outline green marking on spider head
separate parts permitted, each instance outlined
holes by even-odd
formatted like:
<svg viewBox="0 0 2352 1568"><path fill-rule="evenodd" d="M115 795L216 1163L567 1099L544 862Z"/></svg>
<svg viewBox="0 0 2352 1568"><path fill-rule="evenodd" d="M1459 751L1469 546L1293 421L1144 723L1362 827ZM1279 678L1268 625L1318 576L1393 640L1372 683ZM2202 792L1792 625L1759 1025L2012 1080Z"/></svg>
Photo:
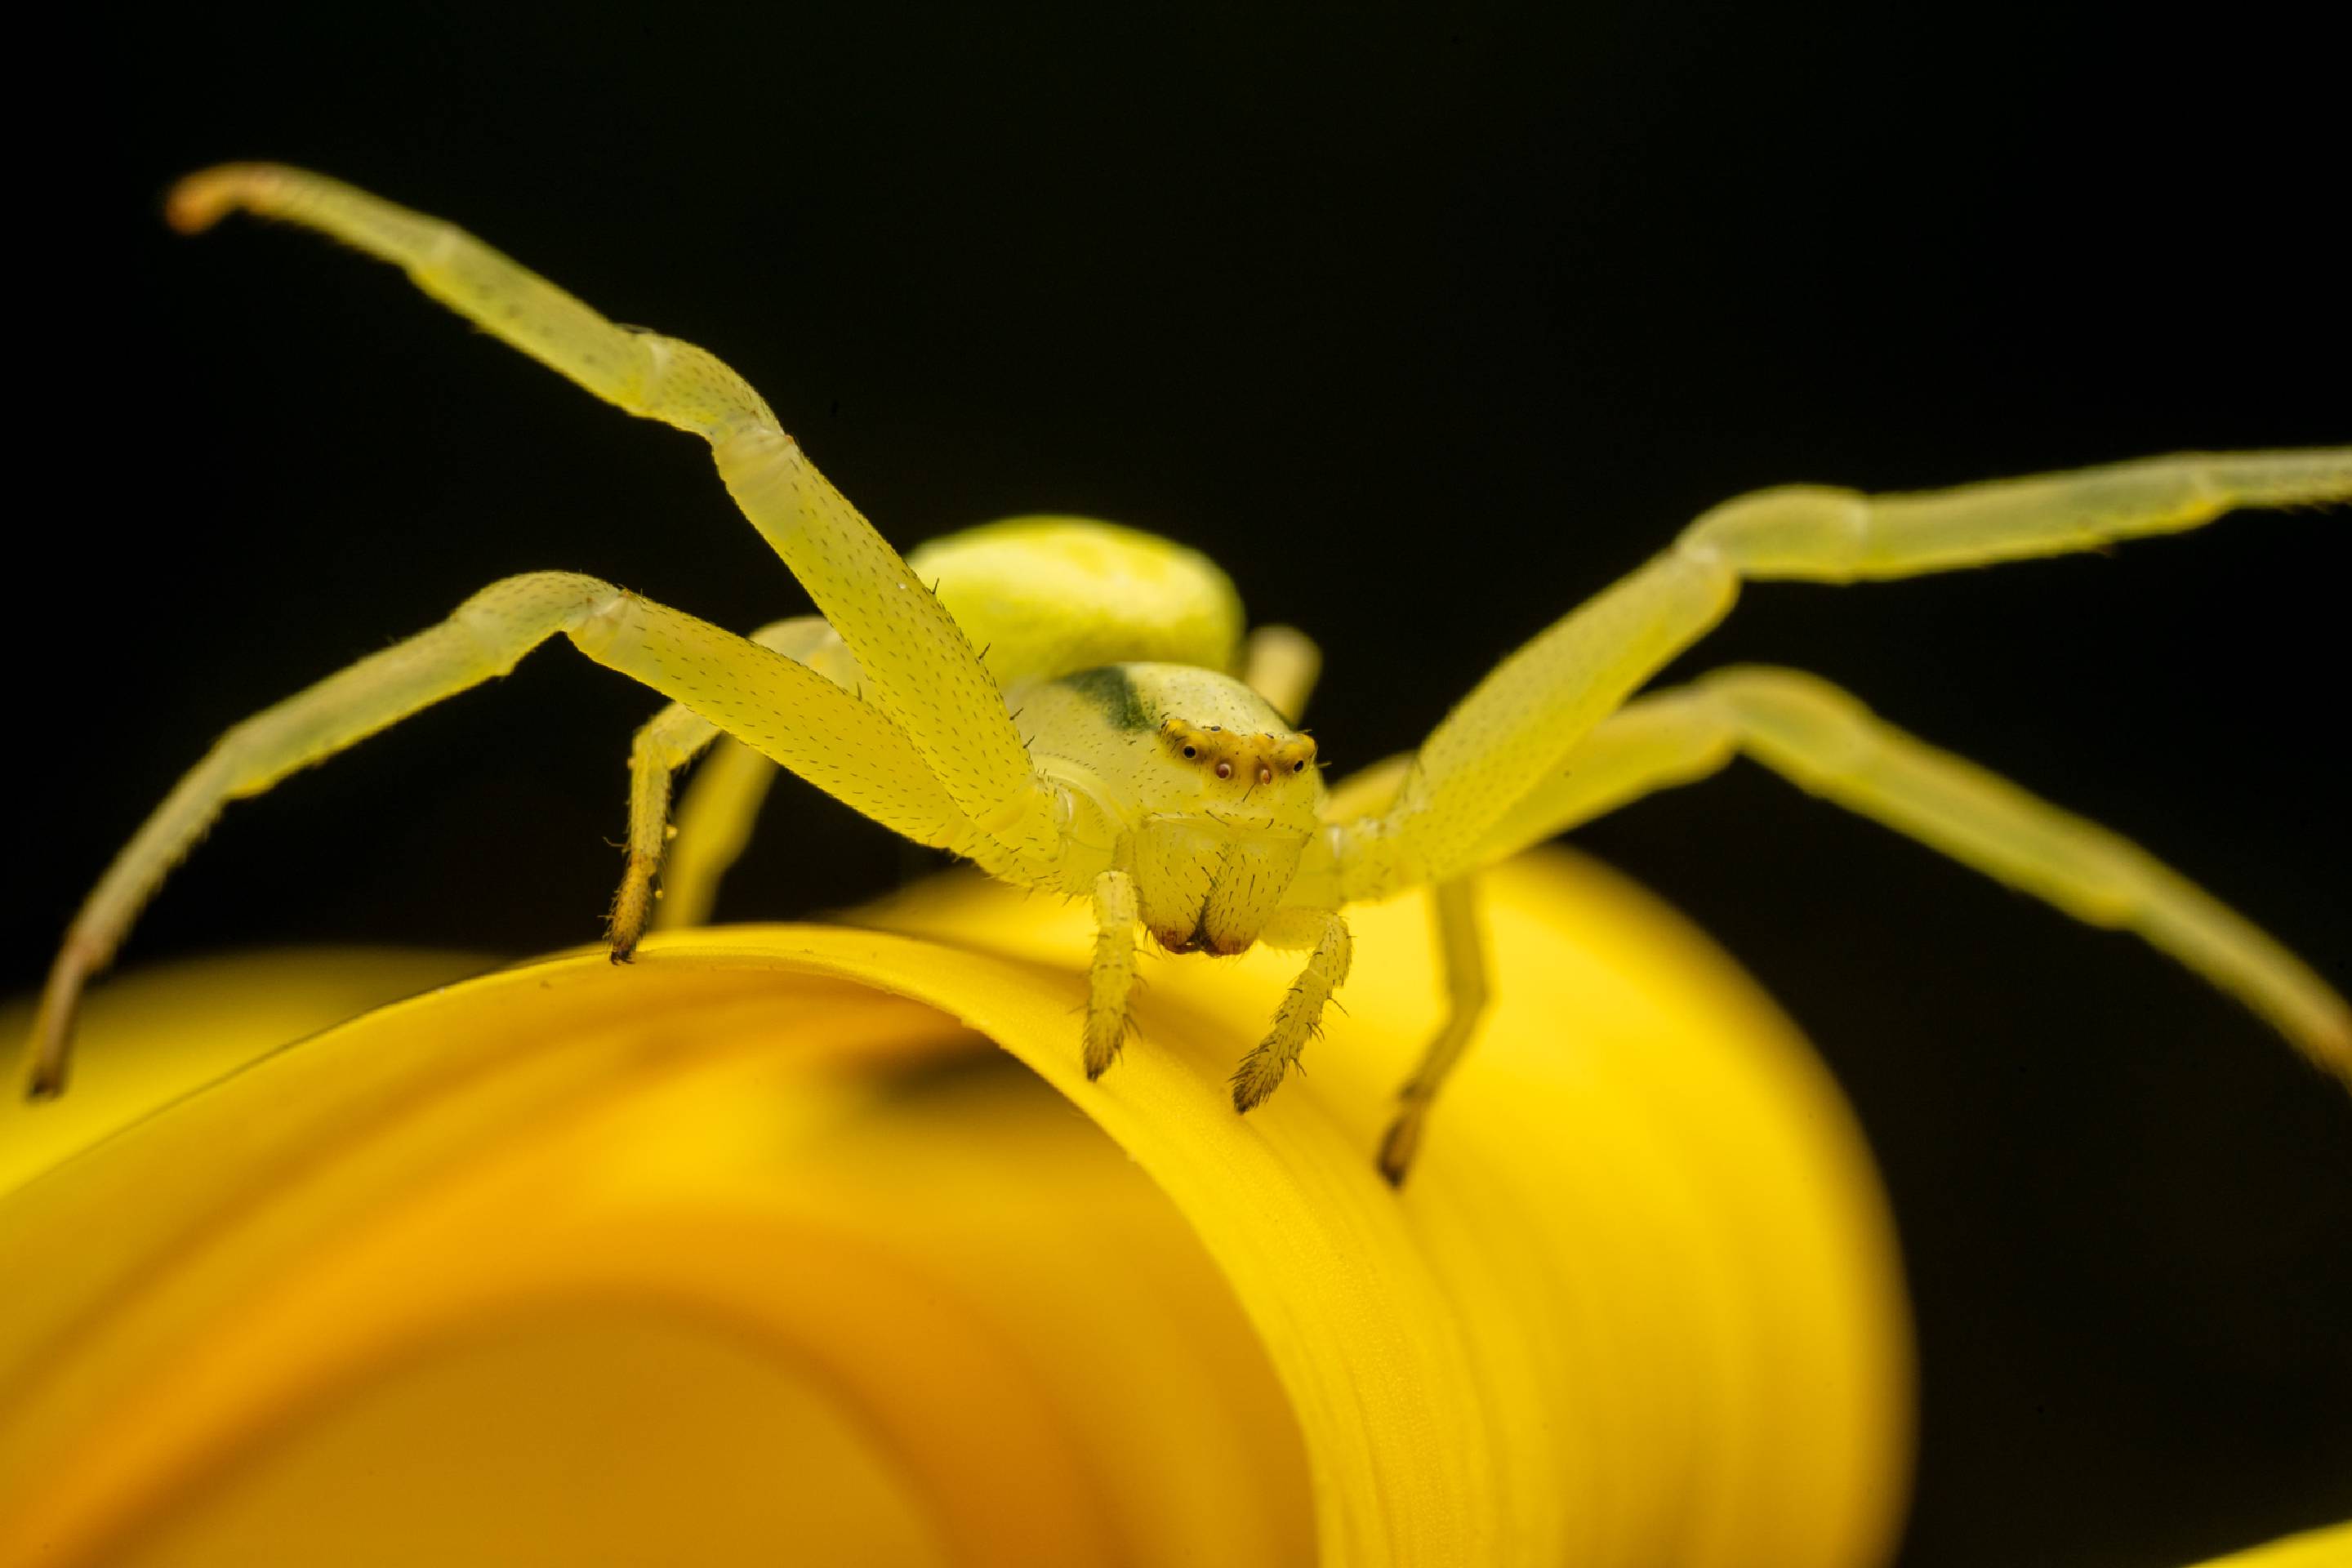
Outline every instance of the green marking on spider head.
<svg viewBox="0 0 2352 1568"><path fill-rule="evenodd" d="M1112 726L1124 732L1150 729L1155 721L1129 670L1121 666L1108 666L1077 672L1064 678L1057 683L1071 689L1098 705Z"/></svg>

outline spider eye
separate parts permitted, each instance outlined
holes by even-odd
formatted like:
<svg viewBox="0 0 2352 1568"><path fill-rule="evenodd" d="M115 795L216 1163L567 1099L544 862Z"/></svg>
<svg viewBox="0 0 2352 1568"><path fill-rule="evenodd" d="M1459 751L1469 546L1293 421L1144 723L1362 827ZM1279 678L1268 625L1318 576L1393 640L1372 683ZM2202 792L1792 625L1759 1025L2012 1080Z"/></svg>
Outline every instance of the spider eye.
<svg viewBox="0 0 2352 1568"><path fill-rule="evenodd" d="M1229 778L1233 775L1233 767L1231 763L1227 761L1219 761L1215 767L1216 775L1221 779Z"/></svg>
<svg viewBox="0 0 2352 1568"><path fill-rule="evenodd" d="M1269 784L1273 775L1271 767L1261 763L1257 770L1257 783L1262 784Z"/></svg>
<svg viewBox="0 0 2352 1568"><path fill-rule="evenodd" d="M1303 760L1301 761L1294 762L1292 773L1296 773L1302 772L1305 764Z"/></svg>
<svg viewBox="0 0 2352 1568"><path fill-rule="evenodd" d="M1189 759L1197 757L1197 748L1188 744L1183 749L1182 752L1183 756Z"/></svg>

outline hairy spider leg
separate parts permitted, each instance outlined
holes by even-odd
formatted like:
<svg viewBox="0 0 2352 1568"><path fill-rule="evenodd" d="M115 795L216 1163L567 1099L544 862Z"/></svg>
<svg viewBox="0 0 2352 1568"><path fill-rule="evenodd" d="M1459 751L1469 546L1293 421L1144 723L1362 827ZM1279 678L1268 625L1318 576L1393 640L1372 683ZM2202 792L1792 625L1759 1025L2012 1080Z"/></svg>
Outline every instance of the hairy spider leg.
<svg viewBox="0 0 2352 1568"><path fill-rule="evenodd" d="M1139 918L1136 890L1131 874L1116 868L1102 872L1095 879L1092 892L1097 937L1088 979L1089 987L1083 1037L1083 1066L1089 1080L1098 1079L1112 1065L1123 1045L1129 1027L1129 1004L1135 976L1135 934Z"/></svg>
<svg viewBox="0 0 2352 1568"><path fill-rule="evenodd" d="M50 973L35 1022L28 1091L38 1099L62 1089L77 1001L84 982L104 965L160 881L204 834L227 801L261 794L281 780L434 703L508 671L537 645L561 633L588 657L677 700L858 811L911 838L1003 864L1008 852L982 839L888 718L824 676L753 642L586 575L550 571L501 580L471 597L443 623L365 658L232 728L181 781L114 859L72 922Z"/></svg>
<svg viewBox="0 0 2352 1568"><path fill-rule="evenodd" d="M1271 1094L1301 1054L1308 1039L1319 1032L1322 1014L1333 993L1345 982L1352 962L1352 939L1343 917L1335 911L1297 907L1281 910L1261 935L1260 942L1276 950L1307 950L1309 960L1279 1005L1269 1034L1242 1059L1231 1079L1232 1096L1236 1110L1246 1113Z"/></svg>

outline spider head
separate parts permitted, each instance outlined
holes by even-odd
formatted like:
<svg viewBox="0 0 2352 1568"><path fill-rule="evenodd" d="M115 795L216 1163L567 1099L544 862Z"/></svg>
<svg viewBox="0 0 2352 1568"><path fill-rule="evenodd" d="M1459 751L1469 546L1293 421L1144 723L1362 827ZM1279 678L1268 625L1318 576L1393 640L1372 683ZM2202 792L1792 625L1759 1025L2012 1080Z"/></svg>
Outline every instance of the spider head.
<svg viewBox="0 0 2352 1568"><path fill-rule="evenodd" d="M1133 850L1140 913L1159 943L1171 952L1240 952L1254 944L1291 885L1306 842L1318 825L1323 792L1314 739L1293 728L1253 690L1223 675L1161 667L1150 680L1160 704L1142 791L1152 806L1139 824Z"/></svg>
<svg viewBox="0 0 2352 1568"><path fill-rule="evenodd" d="M1014 697L1041 767L1087 800L1104 824L1106 856L1119 839L1135 882L1139 915L1159 943L1171 952L1240 952L1254 944L1289 889L1308 838L1319 828L1324 793L1313 740L1292 726L1258 694L1231 676L1193 667L1138 662L1080 672Z"/></svg>
<svg viewBox="0 0 2352 1568"><path fill-rule="evenodd" d="M1258 694L1236 679L1211 671L1171 666L1127 666L1151 721L1148 736L1138 735L1138 795L1153 815L1180 816L1241 835L1261 834L1302 840L1318 826L1323 794L1315 739L1293 727Z"/></svg>

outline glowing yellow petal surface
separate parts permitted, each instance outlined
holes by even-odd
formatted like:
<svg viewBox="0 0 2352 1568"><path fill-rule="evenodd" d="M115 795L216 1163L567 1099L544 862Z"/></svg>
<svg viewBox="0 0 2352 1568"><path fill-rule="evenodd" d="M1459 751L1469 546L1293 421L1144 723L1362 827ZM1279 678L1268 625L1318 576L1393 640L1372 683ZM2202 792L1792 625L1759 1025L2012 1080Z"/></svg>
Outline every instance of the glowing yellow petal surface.
<svg viewBox="0 0 2352 1568"><path fill-rule="evenodd" d="M2352 1568L2352 1521L2342 1524L2304 1532L2206 1563L2201 1568Z"/></svg>
<svg viewBox="0 0 2352 1568"><path fill-rule="evenodd" d="M1421 900L1360 911L1357 969L1306 1073L1246 1120L1232 1113L1224 1079L1292 977L1295 958L1146 960L1138 1041L1098 1085L1077 1069L1086 918L960 878L931 883L868 917L893 929L738 927L656 939L628 970L585 952L520 966L381 1008L121 1126L182 1087L157 1047L137 1092L100 1097L100 1065L131 1034L170 1035L173 1014L89 1021L88 1101L0 1110L0 1250L10 1281L0 1330L0 1560L48 1563L783 1562L1843 1564L1884 1557L1908 1473L1909 1376L1904 1313L1882 1201L1845 1110L1788 1026L1726 960L1641 894L1582 862L1546 856L1498 872L1490 903L1499 1005L1400 1196L1371 1168L1391 1094L1437 1011ZM1061 1096L975 1043L999 1043Z"/></svg>

